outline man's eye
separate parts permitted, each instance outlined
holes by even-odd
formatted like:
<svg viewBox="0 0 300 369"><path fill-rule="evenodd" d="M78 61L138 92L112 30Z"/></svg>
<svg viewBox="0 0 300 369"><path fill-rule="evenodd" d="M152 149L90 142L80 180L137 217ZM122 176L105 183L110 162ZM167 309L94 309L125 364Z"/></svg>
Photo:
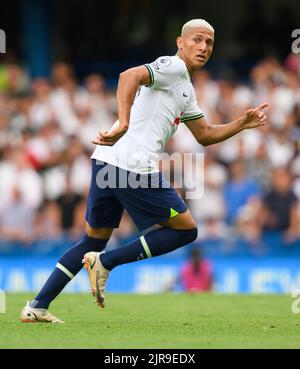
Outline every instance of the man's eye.
<svg viewBox="0 0 300 369"><path fill-rule="evenodd" d="M199 38L195 38L194 41L196 42L200 42L200 39Z"/></svg>

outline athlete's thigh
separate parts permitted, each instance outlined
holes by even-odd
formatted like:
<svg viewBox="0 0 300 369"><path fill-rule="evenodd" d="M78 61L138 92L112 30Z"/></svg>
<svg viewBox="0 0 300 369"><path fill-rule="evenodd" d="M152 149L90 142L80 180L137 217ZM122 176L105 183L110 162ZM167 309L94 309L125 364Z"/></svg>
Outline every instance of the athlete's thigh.
<svg viewBox="0 0 300 369"><path fill-rule="evenodd" d="M86 213L86 221L90 228L94 229L98 229L102 228L111 229L118 227L124 210L123 206L118 199L111 190L111 189L107 187L103 188L97 184L97 176L100 170L104 168L106 164L101 165L97 165L96 160L92 160L92 175L90 189L87 202Z"/></svg>
<svg viewBox="0 0 300 369"><path fill-rule="evenodd" d="M187 206L174 188L163 180L160 173L158 175L158 187L150 187L152 186L144 187L132 188L128 186L125 188L118 188L113 190L114 193L128 213L134 221L138 229L141 231L156 224L159 224L187 211Z"/></svg>

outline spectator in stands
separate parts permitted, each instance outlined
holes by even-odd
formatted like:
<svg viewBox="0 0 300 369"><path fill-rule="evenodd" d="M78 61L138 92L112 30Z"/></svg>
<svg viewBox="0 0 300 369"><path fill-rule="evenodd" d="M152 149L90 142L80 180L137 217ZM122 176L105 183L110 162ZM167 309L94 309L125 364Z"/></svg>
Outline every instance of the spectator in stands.
<svg viewBox="0 0 300 369"><path fill-rule="evenodd" d="M193 215L199 220L212 219L219 220L224 219L224 215L225 211L224 206L224 200L220 191L226 182L227 174L223 166L216 161L211 153L207 151L204 157L204 163L198 162L201 167L197 168L198 171L197 176L198 181L203 183L202 186L194 186L197 188L192 188L195 174L196 173L196 168L186 168L185 175L185 183L188 187L188 189L194 191L199 187L199 193L191 200L189 202L190 209Z"/></svg>
<svg viewBox="0 0 300 369"><path fill-rule="evenodd" d="M114 115L116 107L115 97L112 99L105 86L105 80L101 75L93 74L87 77L85 81L85 86L88 93L87 104L88 115L81 114L81 126L78 134L81 141L87 149L92 150L93 146L91 142L91 137L94 137L100 129L104 131L109 130L114 122Z"/></svg>
<svg viewBox="0 0 300 369"><path fill-rule="evenodd" d="M61 218L60 209L57 203L53 201L46 200L37 211L35 232L37 240L53 240L62 238L63 232L61 222Z"/></svg>
<svg viewBox="0 0 300 369"><path fill-rule="evenodd" d="M33 95L33 102L30 108L30 126L34 129L38 129L48 124L52 120L53 120L55 116L55 112L51 103L50 98L52 89L50 84L48 80L44 78L38 78L33 80L31 88Z"/></svg>
<svg viewBox="0 0 300 369"><path fill-rule="evenodd" d="M288 171L283 168L278 168L273 170L272 177L272 186L270 190L263 199L263 204L261 213L261 222L267 230L283 231L286 237L290 240L296 238L299 231L299 225L300 223L299 214L297 210L297 199L291 188L291 177Z"/></svg>
<svg viewBox="0 0 300 369"><path fill-rule="evenodd" d="M30 83L28 74L25 71L18 63L14 62L10 62L5 65L5 78L4 76L5 81L4 88L3 89L12 97L25 95L28 92Z"/></svg>
<svg viewBox="0 0 300 369"><path fill-rule="evenodd" d="M75 239L80 236L84 231L84 221L78 222L79 219L84 219L84 215L85 205L83 205L84 197L74 192L72 188L70 176L67 176L65 190L63 194L57 198L56 202L58 206L60 223L60 227L65 235Z"/></svg>
<svg viewBox="0 0 300 369"><path fill-rule="evenodd" d="M0 214L0 239L8 241L17 241L22 243L26 245L31 243L35 238L34 234L35 226L35 212L33 208L29 206L25 200L22 196L21 191L15 186L12 190L11 198L6 204Z"/></svg>
<svg viewBox="0 0 300 369"><path fill-rule="evenodd" d="M224 237L224 226L225 204L222 194L222 190L227 178L227 174L225 168L215 160L213 153L207 150L207 151L204 157L204 163L199 162L199 168L196 168L196 163L185 169L184 184L188 187L188 191L193 191L193 199L187 200L189 205L190 211L198 222L198 235L200 239L219 239ZM195 184L195 173L197 173L197 178L199 183Z"/></svg>
<svg viewBox="0 0 300 369"><path fill-rule="evenodd" d="M258 183L260 188L261 188L262 192L266 192L269 189L271 181L271 162L267 154L266 145L262 142L257 148L253 156L249 158L246 162L247 173Z"/></svg>
<svg viewBox="0 0 300 369"><path fill-rule="evenodd" d="M35 170L31 161L24 149L22 147L7 151L5 160L0 162L0 214L3 206L13 198L13 192L15 187L17 187L26 205L31 208L36 209L40 206L43 200L43 193L42 180L40 176Z"/></svg>
<svg viewBox="0 0 300 369"><path fill-rule="evenodd" d="M230 180L226 184L224 188L223 196L226 203L226 218L229 224L234 224L236 220L239 210L248 203L251 199L256 198L260 196L260 190L258 185L253 178L247 176L245 170L245 165L242 160L238 160L233 163L229 166L230 176Z"/></svg>
<svg viewBox="0 0 300 369"><path fill-rule="evenodd" d="M290 162L293 158L295 154L295 146L294 142L290 139L289 134L289 128L285 127L280 128L275 128L272 133L268 136L266 144L267 152L269 158L271 162L272 167L286 167Z"/></svg>
<svg viewBox="0 0 300 369"><path fill-rule="evenodd" d="M184 290L190 292L196 292L211 291L213 287L213 281L212 266L209 260L203 259L201 251L198 247L191 250L190 258L183 266L180 271L180 280Z"/></svg>
<svg viewBox="0 0 300 369"><path fill-rule="evenodd" d="M252 251L256 253L261 253L264 251L264 247L261 241L262 230L262 226L258 221L259 217L259 213L261 209L261 204L260 199L253 199L240 209L237 215L234 232L236 237L238 241L240 240L245 241L250 246Z"/></svg>
<svg viewBox="0 0 300 369"><path fill-rule="evenodd" d="M55 87L51 94L50 100L51 106L54 112L54 117L59 124L62 131L65 135L76 135L81 124L82 115L87 116L90 114L88 103L89 95L85 88L81 86L77 83L72 69L68 64L60 63L54 65L52 75L53 83Z"/></svg>

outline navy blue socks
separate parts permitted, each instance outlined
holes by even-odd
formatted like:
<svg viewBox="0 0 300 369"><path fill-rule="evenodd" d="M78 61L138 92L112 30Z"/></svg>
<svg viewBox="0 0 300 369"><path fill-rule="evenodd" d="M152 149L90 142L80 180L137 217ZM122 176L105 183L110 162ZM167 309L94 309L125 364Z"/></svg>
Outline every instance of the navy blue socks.
<svg viewBox="0 0 300 369"><path fill-rule="evenodd" d="M30 304L31 307L38 308L48 308L50 303L63 289L67 284L81 269L83 265L82 260L85 253L92 251L100 252L104 249L108 240L92 238L86 235L81 240L67 251L65 253L59 260L54 270L51 274L39 293Z"/></svg>
<svg viewBox="0 0 300 369"><path fill-rule="evenodd" d="M115 267L119 265L136 261L146 258L161 255L167 253L192 242L197 238L197 228L186 230L175 230L167 228L161 228L151 232L128 244L123 247L107 252L105 252L100 255L100 259L103 265L107 270L111 270Z"/></svg>
<svg viewBox="0 0 300 369"><path fill-rule="evenodd" d="M107 252L101 254L100 258L103 265L106 269L110 270L119 265L136 261L151 257L168 253L178 248L194 241L197 237L197 228L186 230L175 230L167 228L161 228L151 232L128 244L118 249ZM82 260L85 253L92 251L100 252L105 248L108 240L91 238L86 235L80 241L67 251L59 260L54 270L39 293L30 304L31 307L38 308L47 308L51 302L80 270L82 267Z"/></svg>

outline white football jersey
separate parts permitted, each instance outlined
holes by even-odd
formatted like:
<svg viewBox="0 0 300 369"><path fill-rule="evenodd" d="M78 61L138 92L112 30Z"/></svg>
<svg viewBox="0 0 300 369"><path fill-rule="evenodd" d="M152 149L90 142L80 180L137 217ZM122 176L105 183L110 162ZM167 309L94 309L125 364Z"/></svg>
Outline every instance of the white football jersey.
<svg viewBox="0 0 300 369"><path fill-rule="evenodd" d="M163 151L165 145L176 131L179 123L203 117L203 115L197 104L195 92L191 81L189 72L184 61L177 56L166 56L158 58L155 62L146 65L151 77L149 85L141 87L137 94L133 105L131 109L129 129L113 146L102 146L98 144L91 158L109 163L124 169L138 173L149 173L158 172L158 162L159 156Z"/></svg>

